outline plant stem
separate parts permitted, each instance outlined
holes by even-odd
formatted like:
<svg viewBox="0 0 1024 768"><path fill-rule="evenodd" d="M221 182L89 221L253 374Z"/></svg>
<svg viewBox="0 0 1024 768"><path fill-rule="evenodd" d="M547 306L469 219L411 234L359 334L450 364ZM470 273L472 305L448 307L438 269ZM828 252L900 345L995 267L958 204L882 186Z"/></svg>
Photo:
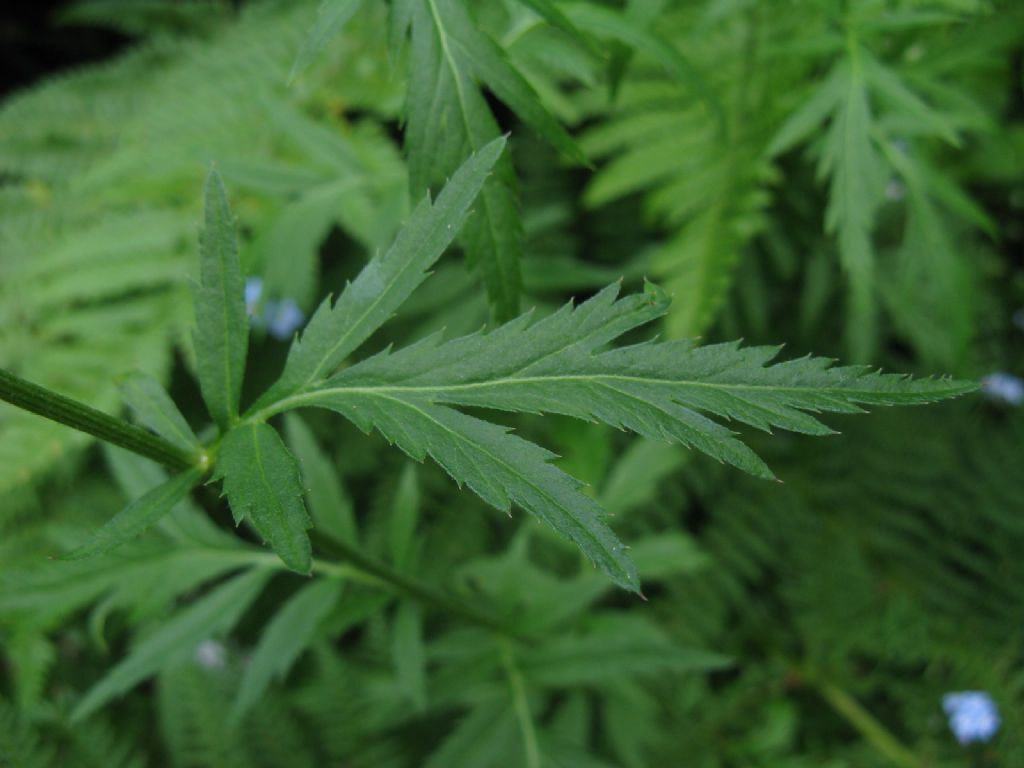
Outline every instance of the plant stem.
<svg viewBox="0 0 1024 768"><path fill-rule="evenodd" d="M405 595L419 602L442 609L510 640L529 643L533 639L508 627L498 618L469 607L440 591L409 578L385 564L367 555L351 544L335 541L331 543L339 555L352 566L380 582L383 587Z"/></svg>
<svg viewBox="0 0 1024 768"><path fill-rule="evenodd" d="M830 683L814 679L814 684L821 695L832 707L840 715L882 754L894 764L903 768L922 768L923 763L882 724L845 691Z"/></svg>
<svg viewBox="0 0 1024 768"><path fill-rule="evenodd" d="M508 641L531 643L533 639L508 627L495 617L466 606L440 591L412 580L408 578L350 545L334 541L332 545L338 555L347 562L340 562L313 558L312 571L330 578L350 579L380 589L405 596L425 605L438 608L492 632ZM252 552L245 557L247 562L287 570L284 564L277 555L270 552Z"/></svg>
<svg viewBox="0 0 1024 768"><path fill-rule="evenodd" d="M145 430L20 378L0 367L0 399L18 407L93 436L175 469L185 469L200 464L198 457Z"/></svg>

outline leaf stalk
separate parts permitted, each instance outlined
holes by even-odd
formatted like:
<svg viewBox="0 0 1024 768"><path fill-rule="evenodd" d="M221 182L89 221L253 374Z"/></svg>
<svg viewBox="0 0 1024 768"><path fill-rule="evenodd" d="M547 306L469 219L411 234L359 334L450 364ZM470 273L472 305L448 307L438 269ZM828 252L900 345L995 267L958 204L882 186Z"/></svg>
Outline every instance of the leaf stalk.
<svg viewBox="0 0 1024 768"><path fill-rule="evenodd" d="M0 367L0 399L22 409L67 426L160 463L174 469L185 469L201 465L198 457L141 428L21 378Z"/></svg>

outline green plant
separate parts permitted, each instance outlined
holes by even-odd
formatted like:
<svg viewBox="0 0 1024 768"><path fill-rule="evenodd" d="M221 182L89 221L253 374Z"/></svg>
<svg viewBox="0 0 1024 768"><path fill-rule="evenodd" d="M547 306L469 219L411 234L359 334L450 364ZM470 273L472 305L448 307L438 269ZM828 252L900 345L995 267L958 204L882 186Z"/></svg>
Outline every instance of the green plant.
<svg viewBox="0 0 1024 768"><path fill-rule="evenodd" d="M936 711L943 691L971 685L991 690L1009 722L1019 695L1018 594L1020 419L975 401L857 419L824 450L806 437L832 434L818 414L937 402L965 393L1020 345L1001 317L1022 292L963 257L1002 215L971 196L1020 184L986 157L1020 132L997 124L1002 94L969 88L1005 65L1024 28L1015 8L999 22L971 3L799 3L773 14L757 4L595 3L327 0L315 17L304 4L253 3L237 16L215 3L156 4L123 17L109 2L79 2L68 19L114 22L147 38L119 60L24 93L0 111L1 169L0 268L27 288L0 293L0 312L27 319L0 336L0 397L22 410L2 412L5 506L0 512L0 633L10 674L0 698L0 765L564 765L959 765ZM888 374L801 353L814 347L914 371L951 370L964 380ZM1008 721L998 751L968 755L1010 766L1021 750ZM207 172L197 270L189 232L202 173ZM64 426L108 442L100 459ZM117 390L139 426L110 415ZM819 161L818 178L805 174L796 147ZM991 271L1004 262L992 244L979 246ZM282 306L305 322L299 334L279 319ZM779 363L778 337L795 344ZM952 82L950 61L969 62Z"/></svg>

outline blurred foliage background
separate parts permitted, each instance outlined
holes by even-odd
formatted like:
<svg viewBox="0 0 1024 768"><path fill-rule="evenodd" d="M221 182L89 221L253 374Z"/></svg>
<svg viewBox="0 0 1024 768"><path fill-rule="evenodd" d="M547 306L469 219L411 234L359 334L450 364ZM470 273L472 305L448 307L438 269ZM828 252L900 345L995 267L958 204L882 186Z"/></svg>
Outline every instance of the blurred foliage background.
<svg viewBox="0 0 1024 768"><path fill-rule="evenodd" d="M585 164L546 144L491 87L481 91L494 126L512 134L511 235L521 253L521 307L544 313L621 277L632 288L651 278L674 295L663 336L786 344L786 356L817 353L916 374L947 373L983 381L983 394L934 407L830 421L843 435L811 444L801 436L749 437L784 483L759 481L672 447L560 418L514 420L522 434L541 436L612 513L646 580L646 602L616 592L567 546L521 515L500 520L431 465L414 465L331 415L290 419L285 431L303 466L324 552L332 535L357 537L366 554L445 601L357 582L274 575L214 637L184 635L150 682L82 724L67 719L82 693L137 644L217 591L253 550L225 530L231 519L215 493L201 492L168 525L109 557L75 563L50 562L162 475L160 469L30 415L0 406L0 766L34 766L659 766L801 768L1024 766L1024 382L1024 7L1014 0L638 0L557 4L579 36L537 15L549 3L483 0L465 8L583 149ZM271 301L290 301L307 314L389 242L410 207L405 103L410 66L385 2L363 2L336 38L290 84L288 74L318 11L315 3L79 0L27 25L13 14L2 23L7 94L0 106L0 366L115 414L118 376L141 369L165 381L194 424L203 422L188 332L202 178L212 162L222 172L239 219L243 262ZM444 326L452 336L490 322L487 276L453 253L374 344L410 342ZM1003 717L992 739L961 745L946 720L944 693L985 690ZM252 341L247 387L265 387L279 371L287 345L268 329ZM480 607L531 638L525 645L473 619ZM707 650L732 659L725 669L694 671Z"/></svg>

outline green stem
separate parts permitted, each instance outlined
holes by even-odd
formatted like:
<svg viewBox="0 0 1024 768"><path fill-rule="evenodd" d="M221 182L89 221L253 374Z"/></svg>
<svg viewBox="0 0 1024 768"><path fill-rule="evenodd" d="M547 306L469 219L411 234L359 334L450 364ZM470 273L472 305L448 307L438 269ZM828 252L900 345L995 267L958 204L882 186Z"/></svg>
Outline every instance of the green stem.
<svg viewBox="0 0 1024 768"><path fill-rule="evenodd" d="M200 464L200 458L145 430L20 378L0 367L0 399L18 407L93 436L175 469L186 469Z"/></svg>
<svg viewBox="0 0 1024 768"><path fill-rule="evenodd" d="M348 579L410 598L420 603L446 611L492 632L506 640L527 643L534 642L531 638L508 627L495 617L468 607L439 591L408 578L350 545L335 541L332 548L346 563L313 558L312 571L326 577ZM277 555L270 552L252 552L245 558L248 562L286 570L286 566Z"/></svg>
<svg viewBox="0 0 1024 768"><path fill-rule="evenodd" d="M830 683L811 679L821 695L841 717L842 717L882 754L894 764L903 768L923 768L923 763L882 724L845 691Z"/></svg>
<svg viewBox="0 0 1024 768"><path fill-rule="evenodd" d="M377 580L380 586L404 595L426 605L436 607L455 615L507 639L519 642L532 642L531 638L510 628L497 618L489 614L478 611L459 602L445 593L407 577L383 563L369 556L351 544L336 541L331 544L343 560L363 573Z"/></svg>
<svg viewBox="0 0 1024 768"><path fill-rule="evenodd" d="M505 644L502 649L502 661L506 671L512 691L513 703L523 739L527 768L541 768L541 760L539 747L523 679L515 660L512 648Z"/></svg>

